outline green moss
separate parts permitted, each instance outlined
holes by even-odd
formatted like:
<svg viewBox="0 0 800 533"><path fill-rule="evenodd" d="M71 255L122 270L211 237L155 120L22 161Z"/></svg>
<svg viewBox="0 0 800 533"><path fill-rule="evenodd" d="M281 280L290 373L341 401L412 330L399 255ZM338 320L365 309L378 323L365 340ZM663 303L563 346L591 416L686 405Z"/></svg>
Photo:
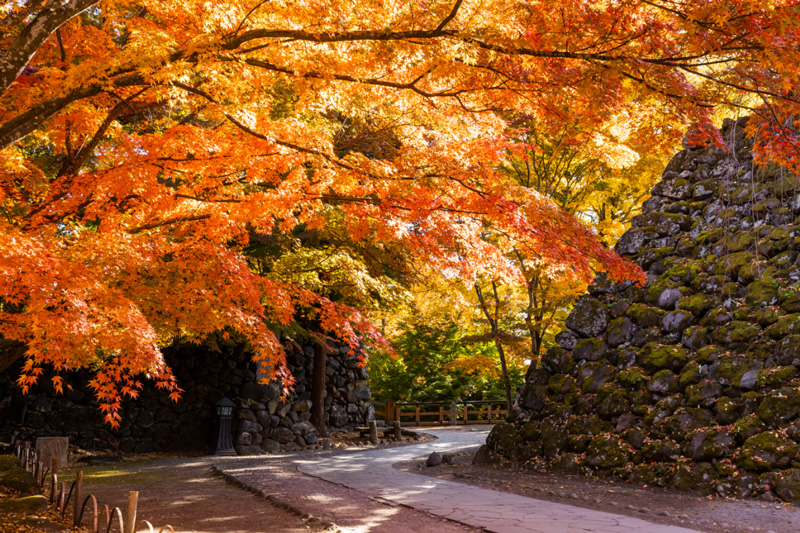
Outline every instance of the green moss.
<svg viewBox="0 0 800 533"><path fill-rule="evenodd" d="M719 300L712 296L701 293L681 298L678 302L678 308L689 311L696 316L700 317L707 311L715 306L719 305Z"/></svg>
<svg viewBox="0 0 800 533"><path fill-rule="evenodd" d="M713 340L718 343L734 343L751 342L756 339L761 329L757 325L742 321L734 320L715 330L712 334Z"/></svg>
<svg viewBox="0 0 800 533"><path fill-rule="evenodd" d="M797 257L797 252L793 250L780 253L776 255L769 260L769 264L776 269L784 269L789 267L794 264Z"/></svg>
<svg viewBox="0 0 800 533"><path fill-rule="evenodd" d="M583 360L594 361L599 359L606 351L606 346L603 338L593 337L592 338L580 339L576 344L572 352L573 356L576 360Z"/></svg>
<svg viewBox="0 0 800 533"><path fill-rule="evenodd" d="M647 370L651 372L666 369L679 370L684 366L687 361L686 349L675 346L660 346L654 343L650 343L642 349L640 355L641 359L640 364Z"/></svg>
<svg viewBox="0 0 800 533"><path fill-rule="evenodd" d="M744 365L742 360L737 358L721 358L718 363L716 371L717 380L718 379L728 384L739 383L742 375L749 369L748 366Z"/></svg>
<svg viewBox="0 0 800 533"><path fill-rule="evenodd" d="M651 327L660 325L661 320L666 313L666 311L656 307L652 307L644 304L636 303L630 306L626 312L626 316L631 319L634 323L643 327Z"/></svg>
<svg viewBox="0 0 800 533"><path fill-rule="evenodd" d="M717 360L718 357L722 350L719 346L710 345L696 350L694 359L701 364L710 364Z"/></svg>
<svg viewBox="0 0 800 533"><path fill-rule="evenodd" d="M760 279L749 284L745 290L745 301L749 306L764 305L773 305L778 299L779 284L773 279L768 278L766 279Z"/></svg>
<svg viewBox="0 0 800 533"><path fill-rule="evenodd" d="M641 384L649 379L643 369L634 366L620 371L616 377L615 381L624 387L632 389L638 388Z"/></svg>
<svg viewBox="0 0 800 533"><path fill-rule="evenodd" d="M755 414L768 425L776 426L783 422L790 420L796 416L800 410L800 391L795 387L788 386L771 391L759 404Z"/></svg>
<svg viewBox="0 0 800 533"><path fill-rule="evenodd" d="M550 377L548 381L547 388L550 393L556 395L562 395L577 392L578 389L576 380L571 376L563 374L557 374Z"/></svg>
<svg viewBox="0 0 800 533"><path fill-rule="evenodd" d="M800 450L796 444L776 431L766 431L747 439L741 449L738 462L741 467L751 471L762 472L772 470L776 468L785 468L791 465L791 462Z"/></svg>
<svg viewBox="0 0 800 533"><path fill-rule="evenodd" d="M665 276L682 282L683 283L689 283L702 272L701 266L693 262L684 260L671 267L666 273Z"/></svg>
<svg viewBox="0 0 800 533"><path fill-rule="evenodd" d="M723 237L724 233L723 229L715 227L710 229L700 232L695 240L699 244L712 244L716 242Z"/></svg>
<svg viewBox="0 0 800 533"><path fill-rule="evenodd" d="M734 279L737 276L739 271L743 266L751 264L755 259L755 255L750 252L743 251L726 255L723 261L715 261L715 265L712 270L715 275L727 275Z"/></svg>
<svg viewBox="0 0 800 533"><path fill-rule="evenodd" d="M800 291L795 288L784 291L781 291L779 298L779 304L782 310L791 313L800 312Z"/></svg>
<svg viewBox="0 0 800 533"><path fill-rule="evenodd" d="M688 386L699 382L701 378L700 373L700 365L695 361L690 361L684 368L679 377L679 384L681 388L685 388Z"/></svg>
<svg viewBox="0 0 800 533"><path fill-rule="evenodd" d="M774 387L787 384L791 379L797 375L797 369L793 366L783 366L759 370L757 374L757 387Z"/></svg>
<svg viewBox="0 0 800 533"><path fill-rule="evenodd" d="M522 438L514 426L506 422L500 422L495 425L487 438L487 444L497 453L506 457L513 457L517 450L522 445Z"/></svg>
<svg viewBox="0 0 800 533"><path fill-rule="evenodd" d="M0 486L13 491L21 493L33 494L38 492L38 488L32 475L19 466L19 460L13 455L0 455Z"/></svg>
<svg viewBox="0 0 800 533"><path fill-rule="evenodd" d="M605 470L624 466L629 460L631 453L630 446L624 441L616 436L598 435L592 439L586 452L585 464L596 468Z"/></svg>
<svg viewBox="0 0 800 533"><path fill-rule="evenodd" d="M766 277L772 278L777 270L774 267L766 266L761 262L755 262L742 266L738 271L738 280L742 283L749 284L758 279Z"/></svg>
<svg viewBox="0 0 800 533"><path fill-rule="evenodd" d="M769 326L777 322L780 317L779 313L775 309L771 307L763 307L756 312L754 316L757 322L760 326L765 327Z"/></svg>
<svg viewBox="0 0 800 533"><path fill-rule="evenodd" d="M798 190L798 181L796 176L787 176L789 175L778 178L768 189L776 196L779 197L790 196Z"/></svg>
<svg viewBox="0 0 800 533"><path fill-rule="evenodd" d="M42 513L46 511L48 507L48 499L40 495L34 495L0 502L0 516L8 514L25 514L25 515Z"/></svg>
<svg viewBox="0 0 800 533"><path fill-rule="evenodd" d="M755 242L755 236L749 232L738 232L727 235L720 240L718 244L725 247L730 252L741 252L750 249Z"/></svg>
<svg viewBox="0 0 800 533"><path fill-rule="evenodd" d="M520 428L519 432L519 436L526 442L534 442L539 440L541 435L541 424L537 421L531 421L526 423Z"/></svg>
<svg viewBox="0 0 800 533"><path fill-rule="evenodd" d="M796 313L781 317L765 330L765 334L775 339L781 339L789 335L800 331L800 313Z"/></svg>
<svg viewBox="0 0 800 533"><path fill-rule="evenodd" d="M721 424L726 425L732 423L738 419L741 411L741 406L739 401L729 397L725 396L718 399L715 405L717 416L717 421Z"/></svg>
<svg viewBox="0 0 800 533"><path fill-rule="evenodd" d="M738 442L743 442L754 435L761 433L765 428L765 423L754 414L750 414L741 418L734 423L732 431Z"/></svg>

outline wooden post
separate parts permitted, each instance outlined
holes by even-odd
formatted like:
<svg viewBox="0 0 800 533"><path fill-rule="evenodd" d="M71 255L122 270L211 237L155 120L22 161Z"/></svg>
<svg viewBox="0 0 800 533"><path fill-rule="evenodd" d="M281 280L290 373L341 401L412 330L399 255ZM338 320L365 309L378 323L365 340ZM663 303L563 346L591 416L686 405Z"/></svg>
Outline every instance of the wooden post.
<svg viewBox="0 0 800 533"><path fill-rule="evenodd" d="M377 424L376 420L369 420L369 430L370 440L372 444L378 444L378 439Z"/></svg>
<svg viewBox="0 0 800 533"><path fill-rule="evenodd" d="M79 518L80 510L81 506L82 494L83 472L80 470L76 473L75 486L73 493L74 494L73 509L73 526L77 526Z"/></svg>
<svg viewBox="0 0 800 533"><path fill-rule="evenodd" d="M385 415L385 420L387 424L390 422L395 420L395 402L392 400L387 400L385 410L386 410Z"/></svg>
<svg viewBox="0 0 800 533"><path fill-rule="evenodd" d="M402 435L401 425L399 421L395 420L394 422L393 420L393 434L395 439L399 441L401 439Z"/></svg>
<svg viewBox="0 0 800 533"><path fill-rule="evenodd" d="M488 411L488 422L491 423L492 419L492 405L490 401L487 405Z"/></svg>
<svg viewBox="0 0 800 533"><path fill-rule="evenodd" d="M457 407L455 402L451 402L450 411L450 424L454 426L455 425L457 424Z"/></svg>
<svg viewBox="0 0 800 533"><path fill-rule="evenodd" d="M468 424L468 404L465 402L463 405L463 413L464 423L465 425Z"/></svg>
<svg viewBox="0 0 800 533"><path fill-rule="evenodd" d="M138 491L130 491L128 495L128 504L125 515L124 527L125 527L124 533L134 533L136 525L138 501Z"/></svg>
<svg viewBox="0 0 800 533"><path fill-rule="evenodd" d="M416 425L419 426L421 425L420 416L420 407L418 403L415 407L415 415Z"/></svg>
<svg viewBox="0 0 800 533"><path fill-rule="evenodd" d="M444 407L443 405L439 405L439 424L442 425L444 424Z"/></svg>

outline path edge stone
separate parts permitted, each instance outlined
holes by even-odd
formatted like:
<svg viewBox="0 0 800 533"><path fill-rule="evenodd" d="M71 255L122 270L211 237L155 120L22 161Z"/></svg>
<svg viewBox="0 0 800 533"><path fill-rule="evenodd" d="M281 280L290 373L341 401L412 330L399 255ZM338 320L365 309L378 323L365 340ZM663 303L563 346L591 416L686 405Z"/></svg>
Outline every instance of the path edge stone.
<svg viewBox="0 0 800 533"><path fill-rule="evenodd" d="M216 465L211 465L211 471L215 475L221 476L226 483L249 492L270 502L278 507L288 511L302 518L307 522L315 522L321 525L328 530L333 531L341 531L341 528L334 523L322 519L304 511L298 507L261 489L260 489L245 482Z"/></svg>

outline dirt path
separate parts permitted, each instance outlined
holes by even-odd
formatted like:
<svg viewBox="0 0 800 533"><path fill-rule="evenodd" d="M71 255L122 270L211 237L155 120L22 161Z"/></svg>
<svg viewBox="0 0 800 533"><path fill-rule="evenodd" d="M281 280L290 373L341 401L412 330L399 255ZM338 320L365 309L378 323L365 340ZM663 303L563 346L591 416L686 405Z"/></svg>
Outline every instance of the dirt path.
<svg viewBox="0 0 800 533"><path fill-rule="evenodd" d="M672 492L658 487L638 486L618 481L591 479L579 476L560 475L516 469L511 467L472 465L471 461L475 448L454 455L450 464L429 468L418 459L397 464L395 468L408 472L553 502L626 515L660 523L674 525L711 533L795 533L800 531L800 508L784 502L727 499L718 497L700 497L685 493Z"/></svg>
<svg viewBox="0 0 800 533"><path fill-rule="evenodd" d="M146 519L157 529L169 523L180 533L246 533L279 532L295 533L328 530L317 521L307 519L272 502L229 484L213 473L208 458L171 458L154 460L116 463L84 467L84 494L94 493L100 502L125 508L128 491L139 491L139 520Z"/></svg>
<svg viewBox="0 0 800 533"><path fill-rule="evenodd" d="M139 520L146 519L157 529L169 523L180 533L237 533L335 531L346 533L404 533L408 532L467 533L475 529L404 507L377 500L362 492L297 473L292 458L313 458L312 454L304 453L220 459L209 457L154 459L114 463L83 467L85 494L94 493L100 502L124 507L129 490L139 491ZM226 470L237 472L239 465L252 474L242 476L250 481L251 492L236 486L236 481L227 480L211 466L222 461L226 464ZM323 455L349 453L343 450L334 452L319 452Z"/></svg>

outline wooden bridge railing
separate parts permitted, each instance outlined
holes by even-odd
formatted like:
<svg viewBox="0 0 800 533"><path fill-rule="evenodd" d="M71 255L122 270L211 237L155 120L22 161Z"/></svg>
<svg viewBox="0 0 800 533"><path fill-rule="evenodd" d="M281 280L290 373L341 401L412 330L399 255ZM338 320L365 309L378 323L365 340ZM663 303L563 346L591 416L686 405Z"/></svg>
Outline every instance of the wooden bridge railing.
<svg viewBox="0 0 800 533"><path fill-rule="evenodd" d="M459 402L396 402L392 400L385 401L371 401L375 411L376 418L381 418L388 423L396 420L402 423L412 423L418 426L423 425L451 425L475 423L493 423L503 419L507 416L506 402L502 400L483 400Z"/></svg>

